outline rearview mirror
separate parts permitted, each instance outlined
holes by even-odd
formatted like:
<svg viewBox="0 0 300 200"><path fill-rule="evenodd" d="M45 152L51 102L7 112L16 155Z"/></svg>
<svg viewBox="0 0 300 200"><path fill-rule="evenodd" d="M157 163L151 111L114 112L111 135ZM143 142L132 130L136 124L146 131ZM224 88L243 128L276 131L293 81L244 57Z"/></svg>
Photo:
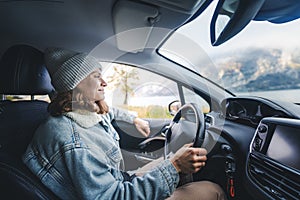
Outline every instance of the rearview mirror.
<svg viewBox="0 0 300 200"><path fill-rule="evenodd" d="M259 11L265 0L220 0L217 5L211 21L210 28L211 43L213 46L217 46L223 43L231 38L241 31L256 15L258 11Z"/></svg>

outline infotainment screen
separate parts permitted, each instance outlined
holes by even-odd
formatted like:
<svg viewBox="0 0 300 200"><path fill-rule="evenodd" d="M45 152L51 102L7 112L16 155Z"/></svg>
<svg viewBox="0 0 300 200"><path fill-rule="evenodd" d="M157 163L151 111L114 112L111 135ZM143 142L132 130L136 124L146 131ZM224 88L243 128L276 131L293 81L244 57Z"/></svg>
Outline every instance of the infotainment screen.
<svg viewBox="0 0 300 200"><path fill-rule="evenodd" d="M300 129L298 128L291 127L287 126L276 125L276 127L270 143L266 153L267 156L283 164L294 168L300 170Z"/></svg>

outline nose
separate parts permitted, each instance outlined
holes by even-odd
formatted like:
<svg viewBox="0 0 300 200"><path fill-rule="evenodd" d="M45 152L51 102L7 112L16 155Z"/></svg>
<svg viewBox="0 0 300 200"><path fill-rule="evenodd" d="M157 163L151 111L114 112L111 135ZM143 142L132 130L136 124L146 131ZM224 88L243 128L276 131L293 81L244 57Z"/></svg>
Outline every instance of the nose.
<svg viewBox="0 0 300 200"><path fill-rule="evenodd" d="M104 80L103 78L100 79L101 82L101 86L106 87L107 85L107 84Z"/></svg>

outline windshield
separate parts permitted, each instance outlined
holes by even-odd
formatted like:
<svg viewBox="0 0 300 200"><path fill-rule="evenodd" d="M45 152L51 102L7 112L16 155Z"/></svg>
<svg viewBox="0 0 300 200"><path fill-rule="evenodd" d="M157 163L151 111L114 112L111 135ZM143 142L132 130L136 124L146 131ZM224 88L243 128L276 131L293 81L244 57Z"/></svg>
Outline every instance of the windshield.
<svg viewBox="0 0 300 200"><path fill-rule="evenodd" d="M300 103L300 41L299 37L300 33L300 20L297 20L282 24L274 24L267 22L253 21L243 30L230 40L217 47L213 47L210 43L209 30L210 22L215 4L212 4L196 19L177 30L166 42L161 48L159 52L163 55L215 82L233 93L237 95L253 95L298 103Z"/></svg>

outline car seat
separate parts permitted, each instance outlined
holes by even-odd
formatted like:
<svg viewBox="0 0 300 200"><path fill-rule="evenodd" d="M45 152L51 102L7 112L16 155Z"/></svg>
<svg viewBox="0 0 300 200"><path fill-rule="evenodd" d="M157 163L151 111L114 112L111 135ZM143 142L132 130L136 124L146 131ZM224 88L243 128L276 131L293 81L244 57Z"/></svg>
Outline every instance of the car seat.
<svg viewBox="0 0 300 200"><path fill-rule="evenodd" d="M42 184L37 177L32 174L22 161L22 156L34 133L39 124L48 116L47 107L49 102L34 99L34 95L45 95L50 94L54 90L51 84L50 78L44 64L43 53L35 48L27 45L16 45L9 48L2 56L0 62L0 94L5 95L31 95L31 100L25 100L16 101L8 100L0 100L0 189L1 199L58 199L55 195Z"/></svg>

